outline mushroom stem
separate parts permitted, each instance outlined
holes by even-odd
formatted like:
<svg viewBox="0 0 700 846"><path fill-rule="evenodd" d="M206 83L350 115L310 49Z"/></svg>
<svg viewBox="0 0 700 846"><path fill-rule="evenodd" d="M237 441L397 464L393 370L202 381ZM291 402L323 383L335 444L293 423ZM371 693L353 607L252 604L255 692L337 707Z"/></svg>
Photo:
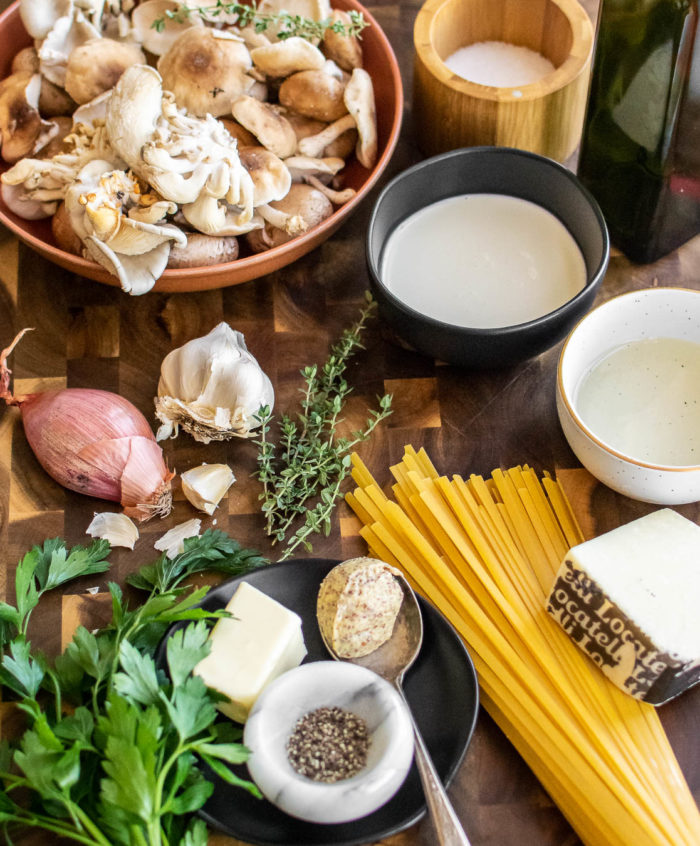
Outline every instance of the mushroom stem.
<svg viewBox="0 0 700 846"><path fill-rule="evenodd" d="M356 124L354 119L349 113L330 124L320 132L315 135L308 136L299 141L297 147L298 152L304 155L316 158L321 157L326 146L332 142L349 129L355 128Z"/></svg>
<svg viewBox="0 0 700 846"><path fill-rule="evenodd" d="M256 212L274 227L282 230L293 236L300 234L308 228L304 219L300 216L296 214L288 214L272 207L268 204L264 204L256 207Z"/></svg>
<svg viewBox="0 0 700 846"><path fill-rule="evenodd" d="M335 205L341 205L348 201L355 196L356 192L353 188L347 188L341 191L334 190L320 181L316 176L310 175L303 176L304 181L312 186L322 193Z"/></svg>

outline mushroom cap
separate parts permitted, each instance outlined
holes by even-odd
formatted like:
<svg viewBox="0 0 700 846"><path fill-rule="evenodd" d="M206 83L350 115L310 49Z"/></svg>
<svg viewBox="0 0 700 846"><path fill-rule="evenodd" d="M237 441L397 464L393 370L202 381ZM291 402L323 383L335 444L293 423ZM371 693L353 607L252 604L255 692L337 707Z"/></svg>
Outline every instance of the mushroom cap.
<svg viewBox="0 0 700 846"><path fill-rule="evenodd" d="M19 13L26 30L34 39L42 39L46 37L58 19L70 15L73 7L73 0L20 0Z"/></svg>
<svg viewBox="0 0 700 846"><path fill-rule="evenodd" d="M46 145L59 130L54 123L43 121L37 108L41 83L41 76L27 71L23 71L11 75L0 82L0 139L2 144L1 155L6 162L13 163L36 152Z"/></svg>
<svg viewBox="0 0 700 846"><path fill-rule="evenodd" d="M306 39L296 36L264 46L258 47L251 50L251 58L256 68L268 75L274 77L287 77L293 73L305 70L317 70L323 67L325 60L323 53Z"/></svg>
<svg viewBox="0 0 700 846"><path fill-rule="evenodd" d="M232 103L231 110L235 119L258 139L260 144L281 158L285 158L292 154L296 148L297 141L295 132L288 120L272 105L258 100L249 96L242 96Z"/></svg>
<svg viewBox="0 0 700 846"><path fill-rule="evenodd" d="M79 104L87 103L104 92L113 88L126 69L135 64L145 64L145 55L138 45L106 38L99 38L88 41L77 47L70 53L66 67L65 88L68 94Z"/></svg>
<svg viewBox="0 0 700 846"><path fill-rule="evenodd" d="M162 76L164 89L172 91L177 104L187 110L190 114L202 117L208 113L217 117L231 113L231 101L248 92L255 81L248 73L252 66L249 51L242 41L229 33L202 27L192 27L181 34L166 53L160 57L157 66Z"/></svg>
<svg viewBox="0 0 700 846"><path fill-rule="evenodd" d="M322 50L326 57L332 60L343 70L350 72L357 67L362 67L363 58L361 45L356 37L345 35L334 31L331 26L325 30L322 42ZM350 17L345 11L334 9L331 16L331 23L339 22L348 27L351 23Z"/></svg>
<svg viewBox="0 0 700 846"><path fill-rule="evenodd" d="M285 197L281 200L269 204L274 208L286 214L297 215L303 218L307 225L307 231L329 217L333 212L333 207L330 201L318 190L308 185L301 183L294 183ZM294 236L283 230L266 223L264 228L247 234L245 238L247 244L252 251L257 253L286 243L291 240Z"/></svg>
<svg viewBox="0 0 700 846"><path fill-rule="evenodd" d="M131 12L131 23L136 40L150 53L156 56L160 56L167 52L182 32L194 26L202 27L204 23L199 15L191 15L181 22L167 16L166 12L175 12L180 8L180 4L171 0L146 0L137 5ZM163 26L159 29L154 28L153 23L159 19L163 19Z"/></svg>
<svg viewBox="0 0 700 846"><path fill-rule="evenodd" d="M356 147L356 155L361 164L368 169L372 168L376 160L378 149L377 135L376 112L372 81L370 75L363 68L355 68L345 88L345 103L349 112L355 121L359 137Z"/></svg>
<svg viewBox="0 0 700 846"><path fill-rule="evenodd" d="M213 265L233 261L239 257L239 246L238 239L233 236L213 236L200 233L187 233L187 244L183 246L176 244L171 247L167 268L187 268Z"/></svg>
<svg viewBox="0 0 700 846"><path fill-rule="evenodd" d="M138 168L142 165L141 153L144 146L151 138L162 109L162 88L160 76L155 69L141 65L133 65L124 72L107 101L105 125L112 146L117 154L132 168Z"/></svg>
<svg viewBox="0 0 700 846"><path fill-rule="evenodd" d="M82 243L79 237L73 228L70 216L66 207L65 202L61 202L51 220L51 229L55 240L59 248L65 251L79 256L82 255Z"/></svg>
<svg viewBox="0 0 700 846"><path fill-rule="evenodd" d="M38 73L40 66L39 58L36 49L32 46L28 46L19 51L14 57L11 66L11 74L23 71L29 71L32 73Z"/></svg>
<svg viewBox="0 0 700 846"><path fill-rule="evenodd" d="M321 70L309 70L296 73L288 77L281 85L279 91L279 100L282 105L305 116L327 122L336 120L346 114L348 110L343 99L344 85L337 79Z"/></svg>
<svg viewBox="0 0 700 846"><path fill-rule="evenodd" d="M247 129L235 120L230 118L219 118L219 120L224 126L232 138L236 141L238 146L256 146L258 142L255 136Z"/></svg>
<svg viewBox="0 0 700 846"><path fill-rule="evenodd" d="M291 185L291 174L282 160L264 147L244 147L239 150L240 161L250 175L254 186L254 206L264 205L276 200L280 200L287 195Z"/></svg>
<svg viewBox="0 0 700 846"><path fill-rule="evenodd" d="M42 77L39 99L39 110L42 115L46 117L50 117L67 116L72 115L76 107L76 103L65 90L47 79Z"/></svg>

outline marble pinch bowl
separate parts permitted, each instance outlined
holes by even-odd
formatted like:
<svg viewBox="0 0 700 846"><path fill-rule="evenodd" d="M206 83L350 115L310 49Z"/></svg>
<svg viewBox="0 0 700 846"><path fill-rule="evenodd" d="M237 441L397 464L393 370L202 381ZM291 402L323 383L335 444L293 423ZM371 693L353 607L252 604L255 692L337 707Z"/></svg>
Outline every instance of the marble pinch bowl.
<svg viewBox="0 0 700 846"><path fill-rule="evenodd" d="M557 410L562 430L574 453L590 473L610 488L633 499L661 505L678 505L700 500L700 465L666 465L650 463L609 445L581 419L576 402L576 392L583 376L611 351L627 343L648 338L677 338L700 343L700 291L678 288L655 287L620 295L598 306L581 320L568 337L562 349L558 367L556 391Z"/></svg>
<svg viewBox="0 0 700 846"><path fill-rule="evenodd" d="M405 779L413 759L413 729L405 704L391 685L372 671L350 663L331 661L309 662L287 672L266 687L256 702L245 725L243 742L252 751L247 763L251 776L267 799L289 815L312 822L325 824L347 822L370 814L391 799ZM371 736L366 768L354 776L334 783L316 782L294 771L287 757L286 743L298 720L306 714L324 706L336 706L351 712L364 720Z"/></svg>

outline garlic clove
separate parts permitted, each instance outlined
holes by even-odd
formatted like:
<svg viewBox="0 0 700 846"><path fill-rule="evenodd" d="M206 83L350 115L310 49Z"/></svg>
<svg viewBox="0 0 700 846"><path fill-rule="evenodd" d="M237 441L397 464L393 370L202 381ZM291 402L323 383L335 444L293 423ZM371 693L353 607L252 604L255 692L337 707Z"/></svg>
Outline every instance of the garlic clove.
<svg viewBox="0 0 700 846"><path fill-rule="evenodd" d="M107 539L112 547L118 546L133 549L139 535L137 527L129 517L122 513L104 512L95 514L85 533L98 538Z"/></svg>
<svg viewBox="0 0 700 846"><path fill-rule="evenodd" d="M172 559L184 551L184 540L191 537L195 537L200 534L201 522L200 518L194 518L177 525L171 529L158 539L154 544L154 548L159 551L165 551L168 558Z"/></svg>
<svg viewBox="0 0 700 846"><path fill-rule="evenodd" d="M235 476L229 466L225 464L203 464L181 473L182 491L190 503L211 516L219 503L235 480Z"/></svg>

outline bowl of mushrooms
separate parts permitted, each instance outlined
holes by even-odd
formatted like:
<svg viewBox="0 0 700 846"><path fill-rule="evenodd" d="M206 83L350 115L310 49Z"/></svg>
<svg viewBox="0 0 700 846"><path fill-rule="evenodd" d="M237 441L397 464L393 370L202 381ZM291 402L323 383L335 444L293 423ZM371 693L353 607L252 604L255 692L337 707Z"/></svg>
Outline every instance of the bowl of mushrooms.
<svg viewBox="0 0 700 846"><path fill-rule="evenodd" d="M147 0L136 5L116 0L96 4L70 0L53 3L19 0L0 16L0 220L31 248L65 269L138 295L149 290L196 291L241 283L278 270L311 251L334 232L375 185L393 153L400 129L403 99L399 68L388 40L372 16L355 0L264 0L253 7L200 3L193 9L169 0Z"/></svg>

